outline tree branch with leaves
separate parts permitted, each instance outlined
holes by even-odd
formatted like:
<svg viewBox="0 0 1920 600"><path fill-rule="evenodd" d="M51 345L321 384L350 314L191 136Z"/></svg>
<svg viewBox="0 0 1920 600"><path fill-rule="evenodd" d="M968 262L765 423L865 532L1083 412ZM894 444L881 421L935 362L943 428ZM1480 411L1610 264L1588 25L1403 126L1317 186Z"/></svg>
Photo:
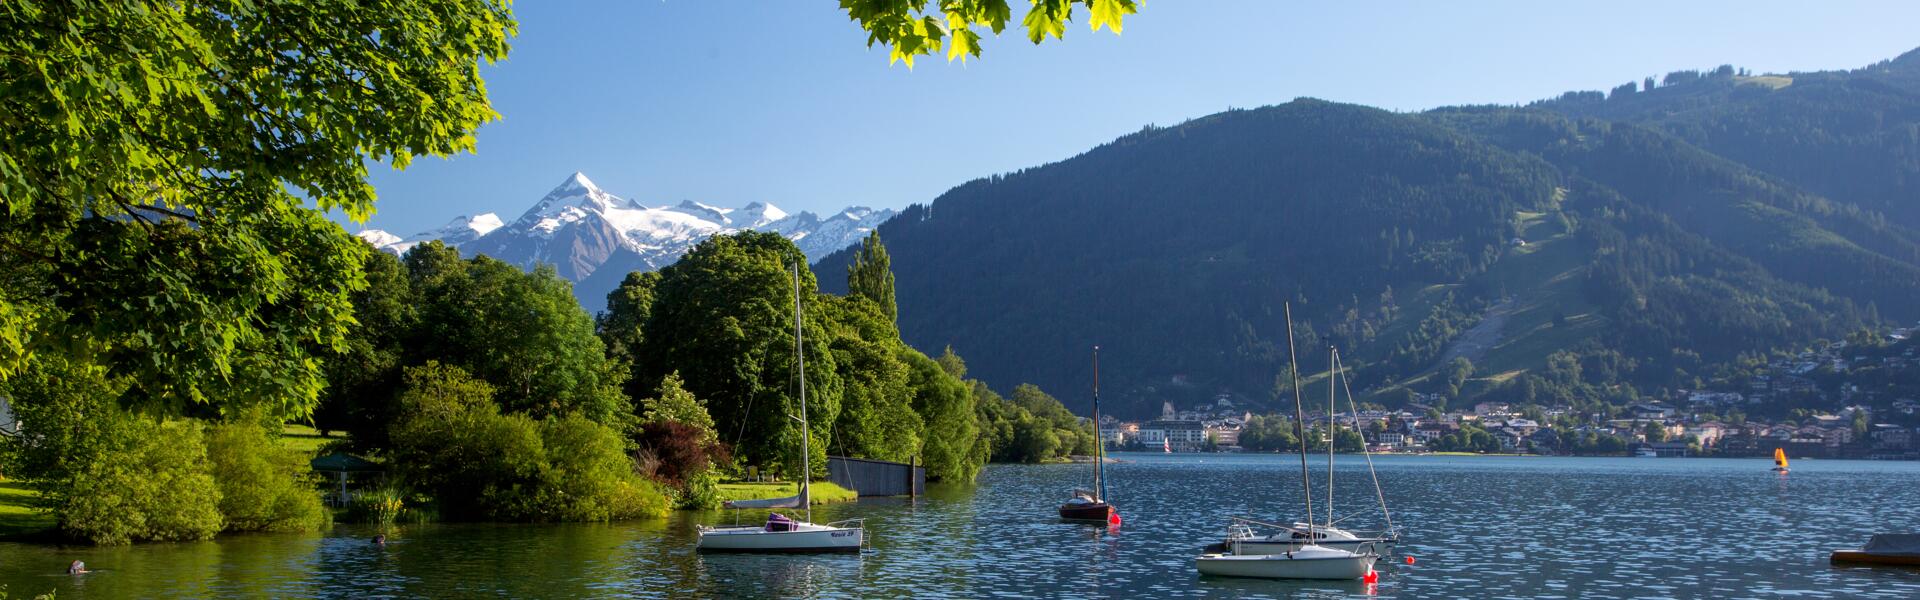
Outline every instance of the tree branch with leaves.
<svg viewBox="0 0 1920 600"><path fill-rule="evenodd" d="M980 27L998 36L1012 19L1012 9L1007 0L841 0L840 7L868 33L868 47L877 45L890 48L889 63L904 61L911 68L917 56L930 56L943 51L949 61L982 56ZM1123 17L1137 11L1136 0L1031 0L1031 6L1021 22L1031 43L1039 44L1049 37L1062 40L1078 4L1089 12L1088 24L1094 32L1106 27L1116 34L1121 33Z"/></svg>

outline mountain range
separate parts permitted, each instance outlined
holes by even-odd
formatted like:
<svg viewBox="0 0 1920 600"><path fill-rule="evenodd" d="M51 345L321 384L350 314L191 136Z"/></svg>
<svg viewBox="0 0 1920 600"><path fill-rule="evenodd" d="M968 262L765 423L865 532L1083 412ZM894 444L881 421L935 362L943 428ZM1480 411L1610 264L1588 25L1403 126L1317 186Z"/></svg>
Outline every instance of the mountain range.
<svg viewBox="0 0 1920 600"><path fill-rule="evenodd" d="M1102 387L1123 414L1155 415L1165 399L1197 404L1225 395L1244 407L1283 398L1289 344L1284 313L1292 311L1303 376L1327 369L1329 345L1339 348L1364 399L1394 405L1428 393L1461 399L1476 393L1529 402L1623 401L1712 383L1771 350L1844 336L1865 327L1920 317L1920 50L1856 70L1754 75L1730 66L1651 77L1602 92L1576 92L1524 106L1452 107L1408 114L1311 99L1205 116L1171 127L1150 127L1060 162L968 182L879 226L895 272L900 331L908 342L931 353L948 346L967 359L969 373L997 387L1034 382L1083 409L1092 379L1088 349L1102 347ZM843 273L854 252L846 249L820 260L818 273ZM840 277L822 276L824 290L844 291Z"/></svg>
<svg viewBox="0 0 1920 600"><path fill-rule="evenodd" d="M355 234L380 249L400 255L419 243L436 239L469 255L482 254L530 269L539 264L553 265L559 275L575 283L575 294L590 312L603 308L606 294L619 285L628 272L653 270L669 264L709 236L744 230L771 231L792 239L809 258L818 258L857 242L871 230L897 211L853 206L823 218L810 212L788 213L771 204L756 202L737 208L722 208L688 200L672 206L651 207L604 192L583 174L575 172L512 222L505 222L495 213L456 217L443 227L404 237L373 228Z"/></svg>

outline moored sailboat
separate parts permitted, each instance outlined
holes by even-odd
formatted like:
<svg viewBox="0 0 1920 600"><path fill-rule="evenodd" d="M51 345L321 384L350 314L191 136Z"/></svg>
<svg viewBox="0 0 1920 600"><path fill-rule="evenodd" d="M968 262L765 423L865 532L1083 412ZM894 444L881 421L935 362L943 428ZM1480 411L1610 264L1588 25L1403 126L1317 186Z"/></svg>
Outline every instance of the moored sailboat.
<svg viewBox="0 0 1920 600"><path fill-rule="evenodd" d="M1327 520L1324 524L1294 522L1290 525L1281 525L1236 517L1229 528L1226 541L1209 547L1235 554L1274 554L1296 549L1309 544L1351 551L1384 554L1398 541L1398 531L1394 526L1370 453L1362 439L1361 451L1366 461L1380 511L1385 523L1385 530L1366 532L1349 531L1333 525L1346 519L1336 519L1333 508L1334 494L1334 454L1339 424L1334 416L1337 408L1335 391L1345 390L1350 412L1354 416L1351 426L1357 433L1360 429L1358 408L1351 391L1339 353L1335 350L1330 352L1331 377L1329 383L1328 433ZM1275 534L1260 535L1254 531L1254 525L1278 530Z"/></svg>
<svg viewBox="0 0 1920 600"><path fill-rule="evenodd" d="M1106 501L1104 470L1104 440L1099 437L1098 355L1099 347L1095 346L1093 350L1093 364L1094 372L1092 416L1096 434L1094 459L1095 469L1093 490L1076 490L1071 498L1058 508L1059 516L1064 520L1119 524L1119 518L1116 509Z"/></svg>
<svg viewBox="0 0 1920 600"><path fill-rule="evenodd" d="M1309 541L1305 544L1282 552L1270 554L1244 554L1212 553L1203 554L1195 559L1196 568L1202 575L1283 579L1359 579L1368 577L1379 555L1371 551L1356 551L1327 547ZM1297 363L1294 358L1290 310L1290 305L1286 309L1288 341L1296 409L1296 439L1300 440L1300 466L1307 518L1307 531L1314 531L1311 484L1306 451L1303 410L1297 372Z"/></svg>
<svg viewBox="0 0 1920 600"><path fill-rule="evenodd" d="M807 417L805 387L805 367L798 265L794 266L795 336L799 383L800 425L802 466L796 495L784 498L732 501L726 503L727 508L752 509L798 508L804 510L806 519L796 520L776 512L770 514L763 526L699 527L696 550L702 552L805 553L859 552L864 545L864 520L852 519L823 524L812 523L810 491L810 437Z"/></svg>

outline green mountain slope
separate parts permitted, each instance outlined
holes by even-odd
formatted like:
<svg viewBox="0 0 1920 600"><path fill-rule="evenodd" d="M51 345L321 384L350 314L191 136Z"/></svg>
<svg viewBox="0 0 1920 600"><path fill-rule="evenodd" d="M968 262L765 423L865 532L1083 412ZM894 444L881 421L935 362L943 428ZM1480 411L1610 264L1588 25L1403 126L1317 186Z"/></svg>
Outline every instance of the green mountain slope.
<svg viewBox="0 0 1920 600"><path fill-rule="evenodd" d="M1894 59L1855 70L1744 77L1729 66L1706 72L1678 71L1664 78L1671 83L1647 90L1601 96L1599 92L1573 93L1535 105L1573 116L1636 123L1669 133L1710 152L1776 176L1815 193L1877 212L1908 227L1920 227L1920 49Z"/></svg>
<svg viewBox="0 0 1920 600"><path fill-rule="evenodd" d="M1407 115L1310 99L1278 106L1217 114L1169 128L1150 128L1061 162L968 183L881 226L896 271L901 327L923 351L953 345L977 376L996 385L1036 382L1074 405L1085 404L1087 346L1103 345L1103 386L1128 414L1156 413L1163 400L1185 405L1224 394L1255 405L1275 397L1275 377L1286 360L1282 301L1292 301L1304 372L1323 370L1328 343L1342 348L1373 399L1405 399L1405 391L1488 392L1552 385L1557 393L1616 394L1692 385L1744 354L1842 334L1882 318L1920 319L1920 231L1883 212L1895 199L1837 199L1703 147L1660 123L1615 122L1556 108L1457 108ZM1479 377L1466 391L1442 374L1455 358L1468 358ZM824 274L843 272L849 256L841 252L817 265ZM1701 93L1702 115L1730 101ZM1853 97L1828 95L1803 101L1844 102Z"/></svg>

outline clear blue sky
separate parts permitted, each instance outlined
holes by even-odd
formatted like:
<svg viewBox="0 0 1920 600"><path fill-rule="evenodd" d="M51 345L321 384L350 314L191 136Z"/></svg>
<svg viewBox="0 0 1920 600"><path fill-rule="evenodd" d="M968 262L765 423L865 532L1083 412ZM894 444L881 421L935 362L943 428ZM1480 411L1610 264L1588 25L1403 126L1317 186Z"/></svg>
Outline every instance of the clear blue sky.
<svg viewBox="0 0 1920 600"><path fill-rule="evenodd" d="M788 0L744 3L683 0L541 0L514 3L521 26L509 60L483 71L501 120L480 129L477 154L420 161L402 173L375 166L380 211L366 226L407 234L438 226L455 215L498 211L508 221L577 169L611 192L652 205L690 199L728 207L763 200L790 210L832 211L851 204L895 208L929 200L966 180L1063 159L1148 124L1169 125L1232 107L1255 107L1308 96L1406 111L1466 103L1523 103L1573 89L1601 89L1673 70L1731 63L1760 73L1859 67L1919 47L1920 2L1594 2L1572 7L1556 2L1340 2L1326 7L1279 1L1147 0L1120 36L1087 30L1083 13L1064 39L1034 47L1015 29L986 41L985 57L965 65L924 57L915 69L890 65L832 0Z"/></svg>

